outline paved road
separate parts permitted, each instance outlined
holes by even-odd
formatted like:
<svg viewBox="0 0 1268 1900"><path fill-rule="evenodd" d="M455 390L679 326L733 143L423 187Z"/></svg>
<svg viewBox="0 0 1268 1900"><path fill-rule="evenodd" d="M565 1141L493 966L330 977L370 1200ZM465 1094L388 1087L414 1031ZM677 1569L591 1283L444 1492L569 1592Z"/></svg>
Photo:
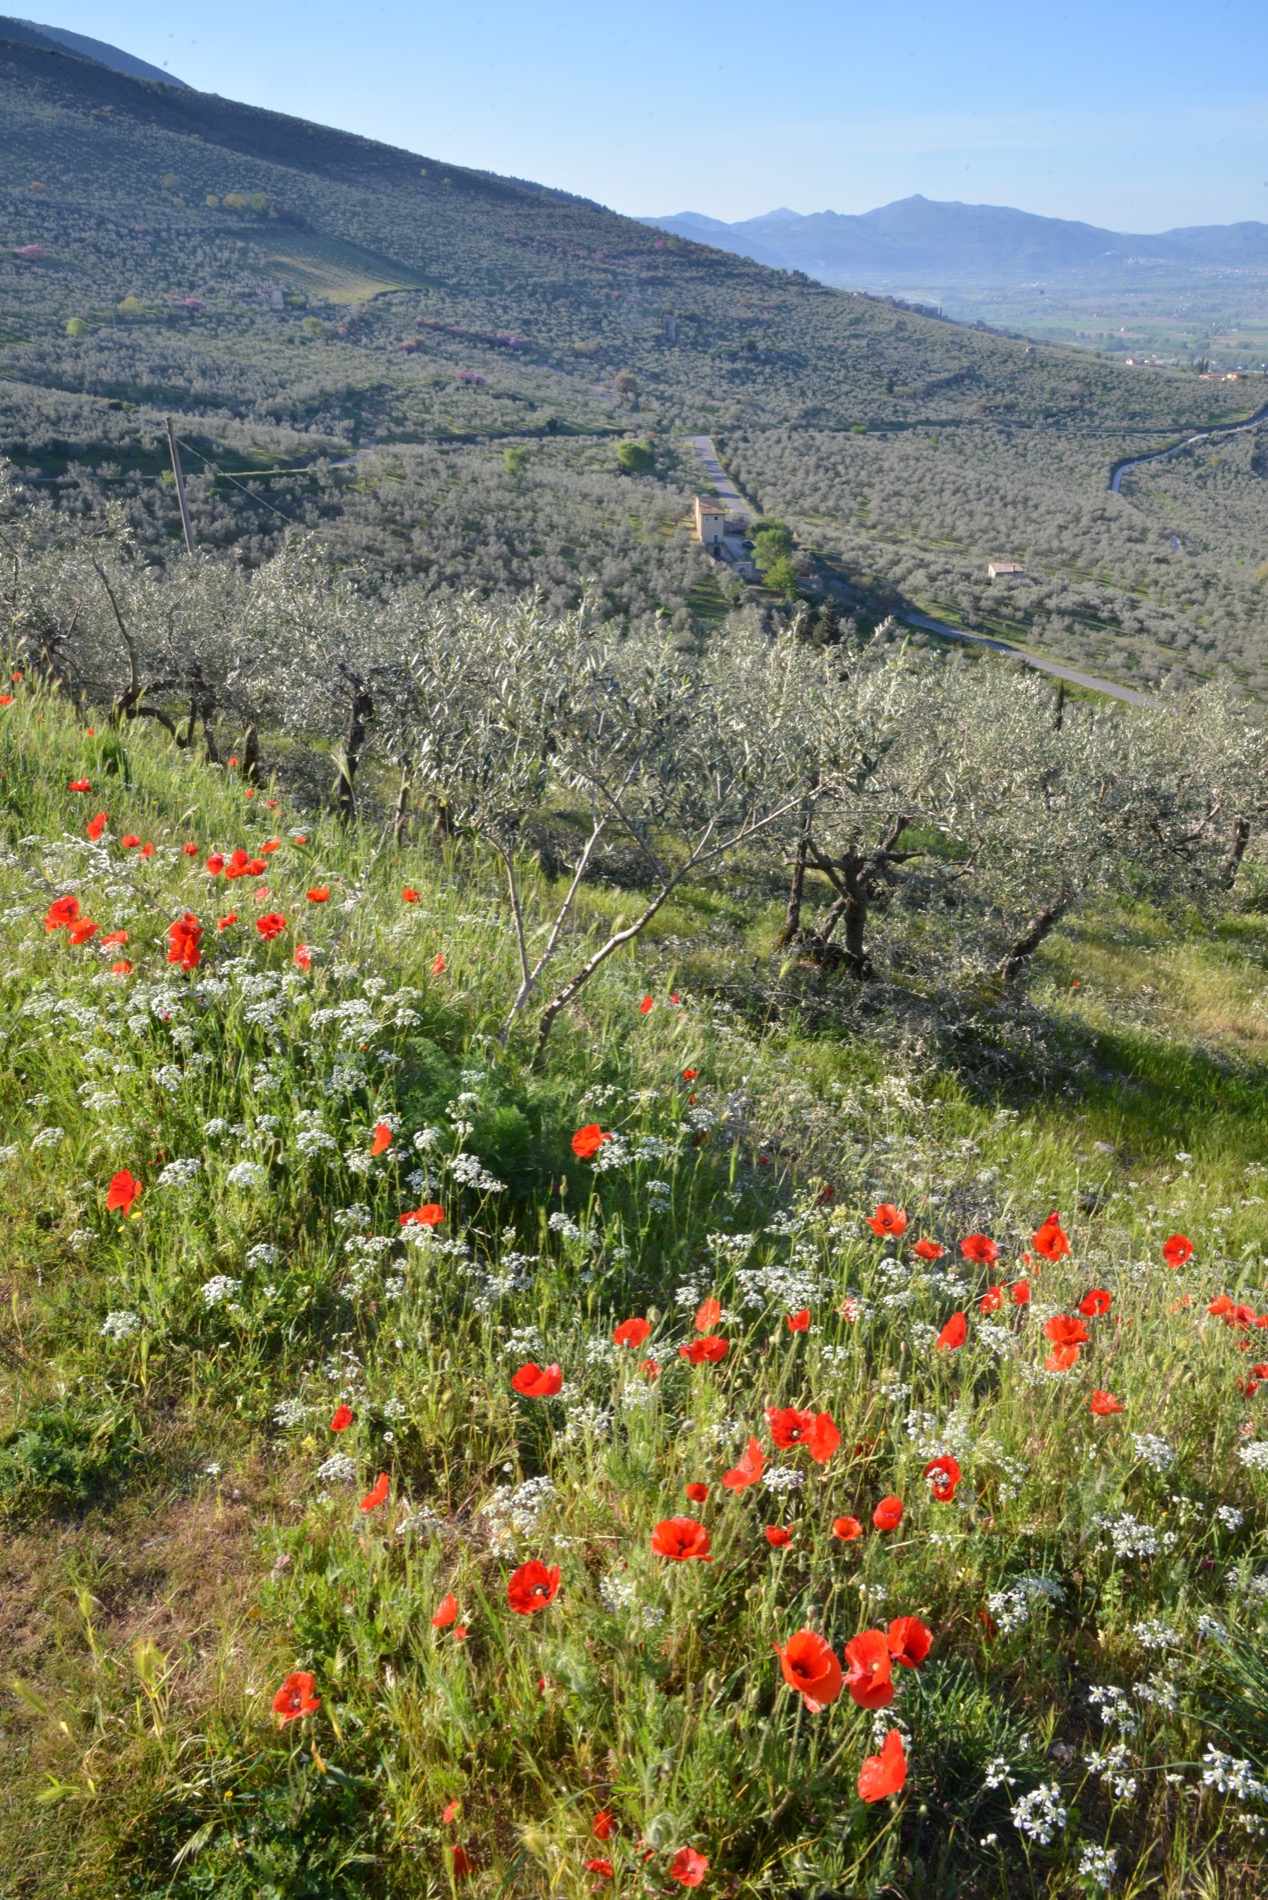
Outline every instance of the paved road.
<svg viewBox="0 0 1268 1900"><path fill-rule="evenodd" d="M706 475L716 492L726 503L730 511L738 517L749 522L758 518L757 513L741 495L722 467L712 440L708 435L687 437L688 441L697 451Z"/></svg>
<svg viewBox="0 0 1268 1900"><path fill-rule="evenodd" d="M1219 436L1240 432L1254 427L1268 418L1268 404L1265 404L1256 414L1240 423L1217 425L1190 435L1166 448L1147 454L1126 459L1114 465L1110 478L1110 492L1120 495L1122 477L1135 467L1172 456L1197 443Z"/></svg>
<svg viewBox="0 0 1268 1900"><path fill-rule="evenodd" d="M910 610L899 616L905 624L938 634L942 637L986 648L1021 660L1029 666L1053 677L1129 704L1148 704L1151 696L1137 690L1091 675L989 636L959 628L915 610ZM739 493L721 465L711 438L706 435L687 438L697 451L706 474L715 490L726 502L730 510L750 521L757 518L755 512Z"/></svg>

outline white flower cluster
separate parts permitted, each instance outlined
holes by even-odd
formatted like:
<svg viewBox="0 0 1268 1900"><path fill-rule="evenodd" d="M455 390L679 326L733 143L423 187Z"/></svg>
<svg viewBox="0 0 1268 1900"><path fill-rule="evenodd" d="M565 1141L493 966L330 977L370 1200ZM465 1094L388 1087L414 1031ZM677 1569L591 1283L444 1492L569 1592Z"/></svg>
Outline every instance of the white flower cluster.
<svg viewBox="0 0 1268 1900"><path fill-rule="evenodd" d="M1116 1865L1116 1851L1096 1844L1085 1844L1082 1849L1078 1869L1079 1875L1089 1882L1095 1890L1108 1893L1111 1888Z"/></svg>
<svg viewBox="0 0 1268 1900"><path fill-rule="evenodd" d="M233 1299L241 1286L238 1280L222 1275L216 1275L201 1286L201 1298L209 1309Z"/></svg>
<svg viewBox="0 0 1268 1900"><path fill-rule="evenodd" d="M64 1130L56 1126L49 1126L39 1130L31 1139L30 1145L33 1150L49 1149L58 1146L65 1138Z"/></svg>
<svg viewBox="0 0 1268 1900"><path fill-rule="evenodd" d="M1153 1470L1164 1474L1175 1462L1176 1452L1157 1434L1132 1432L1131 1437L1138 1457Z"/></svg>
<svg viewBox="0 0 1268 1900"><path fill-rule="evenodd" d="M101 1335L117 1343L132 1337L139 1330L141 1323L140 1317L131 1311L123 1310L109 1312L100 1329Z"/></svg>
<svg viewBox="0 0 1268 1900"><path fill-rule="evenodd" d="M1097 1520L1099 1527L1109 1531L1115 1554L1127 1558L1151 1556L1157 1554L1161 1547L1159 1535L1155 1528L1139 1521L1131 1513L1123 1513L1116 1517L1102 1517Z"/></svg>
<svg viewBox="0 0 1268 1900"><path fill-rule="evenodd" d="M242 1160L233 1165L227 1172L226 1179L229 1185L246 1190L256 1189L264 1185L267 1178L266 1170L260 1165L249 1160Z"/></svg>
<svg viewBox="0 0 1268 1900"><path fill-rule="evenodd" d="M1065 1591L1053 1578L1028 1574L1017 1579L1004 1589L988 1595L988 1608L1000 1634L1009 1634L1027 1625L1037 1604L1058 1604L1064 1601Z"/></svg>
<svg viewBox="0 0 1268 1900"><path fill-rule="evenodd" d="M805 1478L804 1471L790 1466L775 1466L766 1471L763 1480L764 1488L775 1496L790 1493L803 1485Z"/></svg>
<svg viewBox="0 0 1268 1900"><path fill-rule="evenodd" d="M1020 1798L1010 1807L1010 1815L1018 1831L1037 1844L1045 1846L1051 1843L1055 1833L1065 1826L1067 1811L1061 1799L1061 1791L1057 1783L1041 1783L1038 1787Z"/></svg>
<svg viewBox="0 0 1268 1900"><path fill-rule="evenodd" d="M175 1160L169 1163L162 1169L157 1178L157 1185L164 1187L185 1187L191 1184L202 1168L201 1157L187 1157Z"/></svg>
<svg viewBox="0 0 1268 1900"><path fill-rule="evenodd" d="M1133 1634L1140 1645L1147 1649L1179 1648L1182 1639L1176 1630L1158 1618L1141 1620L1133 1626Z"/></svg>
<svg viewBox="0 0 1268 1900"><path fill-rule="evenodd" d="M492 1555L509 1558L515 1554L515 1538L530 1538L536 1530L539 1518L554 1496L555 1488L549 1477L544 1475L513 1486L500 1486L492 1492L479 1514L478 1521L483 1527Z"/></svg>
<svg viewBox="0 0 1268 1900"><path fill-rule="evenodd" d="M1137 1725L1137 1715L1125 1691L1116 1685L1092 1685L1089 1689L1089 1702L1099 1711L1103 1725L1116 1727L1123 1731L1133 1730Z"/></svg>
<svg viewBox="0 0 1268 1900"><path fill-rule="evenodd" d="M274 1408L272 1415L274 1421L281 1429L291 1429L301 1423L314 1409L298 1396L293 1396L279 1402Z"/></svg>
<svg viewBox="0 0 1268 1900"><path fill-rule="evenodd" d="M601 1579L598 1587L601 1602L610 1615L631 1615L646 1628L654 1628L664 1621L665 1611L662 1607L640 1602L635 1584L629 1577L619 1572L611 1572Z"/></svg>
<svg viewBox="0 0 1268 1900"><path fill-rule="evenodd" d="M1251 1440L1237 1448L1237 1456L1240 1462L1249 1468L1261 1471L1268 1470L1268 1440Z"/></svg>
<svg viewBox="0 0 1268 1900"><path fill-rule="evenodd" d="M447 1166L454 1180L481 1193L500 1193L506 1191L506 1185L484 1168L477 1156L461 1153L449 1159Z"/></svg>
<svg viewBox="0 0 1268 1900"><path fill-rule="evenodd" d="M1120 1740L1112 1744L1102 1752L1095 1751L1085 1756L1085 1762L1090 1772L1108 1783L1115 1795L1122 1799L1131 1799L1138 1790L1138 1779L1128 1772L1131 1764L1131 1757L1126 1743Z"/></svg>
<svg viewBox="0 0 1268 1900"><path fill-rule="evenodd" d="M357 1465L355 1459L347 1453L340 1451L331 1455L318 1468L316 1474L317 1479L322 1482L352 1483L357 1475Z"/></svg>
<svg viewBox="0 0 1268 1900"><path fill-rule="evenodd" d="M614 1417L614 1411L586 1402L572 1405L568 1410L566 1425L560 1437L562 1443L584 1442L588 1439L603 1440L610 1436Z"/></svg>
<svg viewBox="0 0 1268 1900"><path fill-rule="evenodd" d="M1252 1764L1247 1760L1234 1758L1208 1743L1203 1757L1202 1770L1202 1783L1222 1794L1230 1795L1240 1802L1268 1803L1268 1786L1256 1777Z"/></svg>

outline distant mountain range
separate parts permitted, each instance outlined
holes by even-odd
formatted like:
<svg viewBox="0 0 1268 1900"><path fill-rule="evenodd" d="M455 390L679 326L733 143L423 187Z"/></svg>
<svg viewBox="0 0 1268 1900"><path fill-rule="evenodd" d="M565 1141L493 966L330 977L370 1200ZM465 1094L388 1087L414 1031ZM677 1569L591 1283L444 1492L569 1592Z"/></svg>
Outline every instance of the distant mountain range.
<svg viewBox="0 0 1268 1900"><path fill-rule="evenodd" d="M5 38L56 51L65 51L131 77L187 89L187 83L166 71L109 44L68 30L27 21L5 18L3 24Z"/></svg>
<svg viewBox="0 0 1268 1900"><path fill-rule="evenodd" d="M1174 229L1160 234L1124 234L1079 222L1039 216L1008 207L932 201L916 194L859 216L827 211L804 216L785 207L745 221L727 223L693 212L643 219L650 225L772 266L799 270L826 283L871 289L1036 283L1048 279L1114 278L1150 271L1191 273L1233 269L1268 272L1268 224L1253 222Z"/></svg>

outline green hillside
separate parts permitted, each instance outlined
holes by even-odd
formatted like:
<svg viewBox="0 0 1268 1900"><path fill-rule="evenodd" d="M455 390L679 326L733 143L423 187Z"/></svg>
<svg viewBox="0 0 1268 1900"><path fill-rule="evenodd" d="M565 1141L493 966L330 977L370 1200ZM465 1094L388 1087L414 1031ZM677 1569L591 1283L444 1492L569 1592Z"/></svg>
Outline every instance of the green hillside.
<svg viewBox="0 0 1268 1900"><path fill-rule="evenodd" d="M808 591L831 577L809 557L825 554L862 605L907 597L981 618L1001 607L984 590L987 559L1021 557L1035 584L1002 604L1013 630L1122 674L1206 673L1222 663L1258 682L1263 668L1265 524L1262 482L1248 479L1234 527L1190 533L1176 562L1168 508L1142 488L1122 505L1105 496L1109 468L1122 454L1254 407L1263 392L1171 371L1138 370L945 322L684 242L565 194L472 172L218 98L147 83L12 39L3 42L0 216L0 418L13 460L75 509L121 500L152 554L172 547L177 526L162 490L161 416L170 410L216 470L258 469L262 448L275 471L249 495L193 460L192 502L200 543L261 559L297 524L320 527L331 551L354 560L370 541L389 571L495 591L536 562L560 601L645 544L649 521L682 522L700 474L682 434L714 431L762 509L796 518ZM708 569L683 530L668 537L645 606L690 627ZM452 556L447 526L433 552L397 524L448 520L457 488L471 495ZM624 435L652 441L652 474L618 478L614 445ZM815 491L786 476L788 431L814 444ZM374 442L402 450L398 461L343 470L329 466ZM508 483L502 453L508 442L531 450ZM560 499L582 488L602 499L596 515Z"/></svg>

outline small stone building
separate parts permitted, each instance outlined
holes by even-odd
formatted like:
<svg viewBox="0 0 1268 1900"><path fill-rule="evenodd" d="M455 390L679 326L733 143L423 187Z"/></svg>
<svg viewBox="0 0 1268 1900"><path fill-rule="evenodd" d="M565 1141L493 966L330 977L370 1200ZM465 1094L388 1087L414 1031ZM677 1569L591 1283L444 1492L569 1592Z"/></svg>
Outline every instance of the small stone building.
<svg viewBox="0 0 1268 1900"><path fill-rule="evenodd" d="M717 503L697 495L694 500L694 520L697 537L702 544L710 548L719 548L725 537L727 518L725 509Z"/></svg>

